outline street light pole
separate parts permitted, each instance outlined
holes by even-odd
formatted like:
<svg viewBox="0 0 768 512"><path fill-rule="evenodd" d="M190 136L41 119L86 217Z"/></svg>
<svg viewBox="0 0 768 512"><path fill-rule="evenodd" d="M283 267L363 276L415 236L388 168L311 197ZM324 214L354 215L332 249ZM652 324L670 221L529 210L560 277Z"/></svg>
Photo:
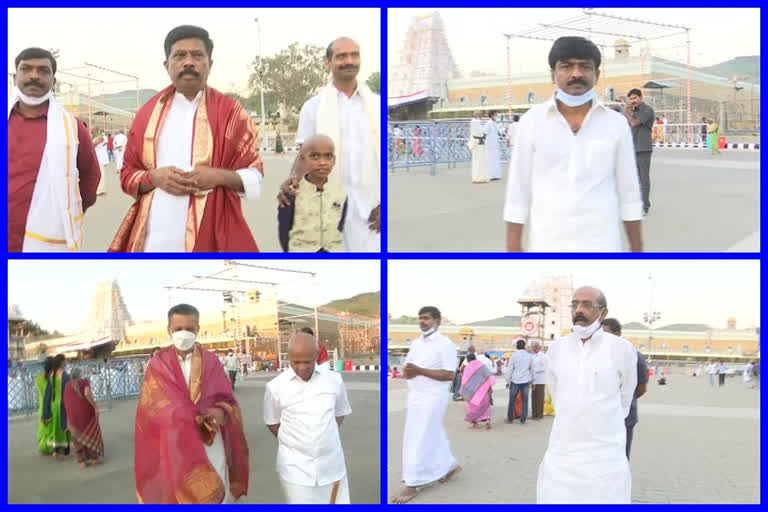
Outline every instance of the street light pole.
<svg viewBox="0 0 768 512"><path fill-rule="evenodd" d="M652 276L649 276L650 291L649 298L649 307L648 312L644 313L644 320L648 326L648 349L649 353L652 349L653 333L653 325L656 321L660 319L660 314L658 311L654 311L653 306L653 300L654 282Z"/></svg>
<svg viewBox="0 0 768 512"><path fill-rule="evenodd" d="M268 139L266 127L264 95L264 86L263 79L264 71L262 55L261 34L259 19L255 18L254 20L257 26L258 38L259 44L258 49L259 69L258 69L260 84L261 123L261 129L263 136L264 151L266 151L268 147Z"/></svg>

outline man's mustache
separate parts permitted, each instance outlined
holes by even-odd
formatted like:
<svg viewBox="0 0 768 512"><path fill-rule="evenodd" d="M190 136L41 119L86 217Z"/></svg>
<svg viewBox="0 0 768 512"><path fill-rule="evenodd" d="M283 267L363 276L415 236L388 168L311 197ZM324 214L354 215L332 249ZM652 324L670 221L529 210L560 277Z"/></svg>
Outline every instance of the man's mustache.
<svg viewBox="0 0 768 512"><path fill-rule="evenodd" d="M40 88L44 88L44 86L39 81L35 80L31 80L23 85L26 87L28 87L33 85L38 87Z"/></svg>
<svg viewBox="0 0 768 512"><path fill-rule="evenodd" d="M358 66L349 64L351 65L348 65L340 67L341 70L352 69L358 69Z"/></svg>
<svg viewBox="0 0 768 512"><path fill-rule="evenodd" d="M582 315L578 315L573 318L573 322L582 321L589 321Z"/></svg>
<svg viewBox="0 0 768 512"><path fill-rule="evenodd" d="M183 70L178 74L178 78L181 78L186 75L191 75L198 78L201 76L198 72L191 68L188 68Z"/></svg>
<svg viewBox="0 0 768 512"><path fill-rule="evenodd" d="M586 86L588 85L586 81L584 79L578 78L576 78L571 80L566 84L569 86L579 84Z"/></svg>

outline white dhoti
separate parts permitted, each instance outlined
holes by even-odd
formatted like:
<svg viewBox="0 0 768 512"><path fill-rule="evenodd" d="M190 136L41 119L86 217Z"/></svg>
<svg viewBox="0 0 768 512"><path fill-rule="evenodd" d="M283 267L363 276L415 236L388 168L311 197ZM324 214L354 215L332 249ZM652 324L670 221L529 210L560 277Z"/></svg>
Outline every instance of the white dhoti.
<svg viewBox="0 0 768 512"><path fill-rule="evenodd" d="M571 455L557 455L548 450L539 467L537 483L537 504L629 504L631 500L631 476L628 459L624 456L613 460L596 460L588 456L578 458Z"/></svg>
<svg viewBox="0 0 768 512"><path fill-rule="evenodd" d="M321 486L307 486L290 483L281 477L280 479L286 498L288 504L330 504L334 485L333 483ZM345 475L339 482L338 490L336 495L335 504L350 504L350 500L347 476Z"/></svg>
<svg viewBox="0 0 768 512"><path fill-rule="evenodd" d="M443 423L450 393L434 393L409 390L408 395L403 445L403 480L406 486L413 487L422 486L440 479L457 466L457 460L452 454Z"/></svg>
<svg viewBox="0 0 768 512"><path fill-rule="evenodd" d="M114 153L116 169L117 173L120 174L120 172L123 166L124 156L124 150L115 150Z"/></svg>
<svg viewBox="0 0 768 512"><path fill-rule="evenodd" d="M489 181L488 172L487 149L486 145L475 144L472 150L472 183L485 183Z"/></svg>

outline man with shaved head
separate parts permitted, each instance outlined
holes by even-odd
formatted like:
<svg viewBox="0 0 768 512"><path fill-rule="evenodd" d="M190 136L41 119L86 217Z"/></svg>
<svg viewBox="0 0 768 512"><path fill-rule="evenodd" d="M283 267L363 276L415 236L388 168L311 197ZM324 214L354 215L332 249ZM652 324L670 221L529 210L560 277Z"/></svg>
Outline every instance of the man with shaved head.
<svg viewBox="0 0 768 512"><path fill-rule="evenodd" d="M264 397L264 420L267 427L278 440L277 470L288 504L349 504L350 500L346 468L339 433L339 429L344 419L351 411L345 387L340 375L317 365L318 345L313 335L302 332L293 335L289 342L288 350L289 368L267 384Z"/></svg>
<svg viewBox="0 0 768 512"><path fill-rule="evenodd" d="M631 503L631 477L628 459L625 453L626 433L624 421L628 414L637 383L636 352L628 341L603 330L600 323L607 315L607 299L601 290L591 287L581 287L574 292L571 307L573 324L572 333L555 341L548 350L547 380L557 414L554 421L547 450L539 468L537 484L537 503L553 504L590 503Z"/></svg>
<svg viewBox="0 0 768 512"><path fill-rule="evenodd" d="M365 84L357 80L361 59L360 48L357 42L347 37L340 37L331 42L326 51L326 67L332 76L331 82L302 106L296 140L297 144L304 145L314 134L327 134L332 140L336 150L336 171L330 175L330 181L343 186L347 196L348 210L343 232L344 249L349 252L379 252L380 247L380 98ZM297 187L306 171L297 158L291 176L283 184L278 198L281 204L287 204L289 196L302 193Z"/></svg>

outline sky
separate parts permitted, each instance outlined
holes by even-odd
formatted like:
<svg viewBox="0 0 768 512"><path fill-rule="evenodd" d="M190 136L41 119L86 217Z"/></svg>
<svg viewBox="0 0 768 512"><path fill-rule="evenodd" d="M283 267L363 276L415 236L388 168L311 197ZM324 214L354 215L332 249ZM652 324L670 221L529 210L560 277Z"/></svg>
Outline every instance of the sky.
<svg viewBox="0 0 768 512"><path fill-rule="evenodd" d="M272 56L292 43L319 45L324 48L338 36L347 36L357 40L361 47L362 62L359 77L364 81L372 73L380 70L380 9L325 8L321 9L233 8L112 8L106 9L84 8L36 8L32 9L8 9L8 71L14 71L14 59L22 49L32 46L61 49L58 69L85 76L88 70L82 66L86 62L140 77L140 88L162 89L171 83L162 64L165 59L163 44L167 33L176 26L186 24L198 25L206 29L214 43L213 64L209 80L211 86L224 91L244 92L250 72L248 65L258 54L259 38L255 18L259 19L263 57ZM135 88L135 81L94 87L95 94L108 93ZM74 81L87 89L87 81L60 74L58 80ZM98 76L110 81L121 81L124 77L103 73Z"/></svg>
<svg viewBox="0 0 768 512"><path fill-rule="evenodd" d="M413 17L438 11L442 17L450 48L463 76L475 71L506 75L506 40L502 34L520 32L536 27L540 23L552 23L579 16L582 8L515 8L483 9L388 9L388 52L390 64L398 62L405 35ZM694 66L700 67L713 65L737 56L760 54L760 9L653 8L619 9L599 9L595 11L626 17L691 27L691 58ZM512 72L548 70L547 57L552 42L515 39L512 45ZM652 53L663 57L685 62L685 36L674 36L650 42Z"/></svg>
<svg viewBox="0 0 768 512"><path fill-rule="evenodd" d="M208 275L225 268L222 260L110 260L12 260L8 262L8 304L18 304L24 317L35 321L43 328L50 331L56 329L65 334L77 333L82 327L91 305L94 290L99 282L117 278L125 303L134 321L162 319L169 308L169 294L164 286L175 286L193 280L194 275ZM311 278L300 274L242 268L239 279L282 283L278 291L279 299L308 306L320 305L336 299L350 298L358 293L380 291L380 264L378 260L266 260L258 259L243 262L261 266L317 272L316 284L312 285ZM220 307L223 303L221 293L193 291L175 291L170 298L174 303L189 302L200 309ZM232 283L207 280L196 287L221 289ZM252 285L258 287L264 297L275 287Z"/></svg>
<svg viewBox="0 0 768 512"><path fill-rule="evenodd" d="M599 287L607 297L609 316L618 318L620 322L642 321L642 314L649 309L650 295L649 275L655 284L653 309L662 313L658 326L680 323L701 323L725 329L728 317L736 317L739 329L760 326L760 285L759 260L586 260L389 260L388 265L388 311L394 319L402 315L415 316L421 306L430 305L438 307L445 317L456 323L464 323L520 314L520 307L516 302L530 283L548 275L572 275L574 288L587 285Z"/></svg>

